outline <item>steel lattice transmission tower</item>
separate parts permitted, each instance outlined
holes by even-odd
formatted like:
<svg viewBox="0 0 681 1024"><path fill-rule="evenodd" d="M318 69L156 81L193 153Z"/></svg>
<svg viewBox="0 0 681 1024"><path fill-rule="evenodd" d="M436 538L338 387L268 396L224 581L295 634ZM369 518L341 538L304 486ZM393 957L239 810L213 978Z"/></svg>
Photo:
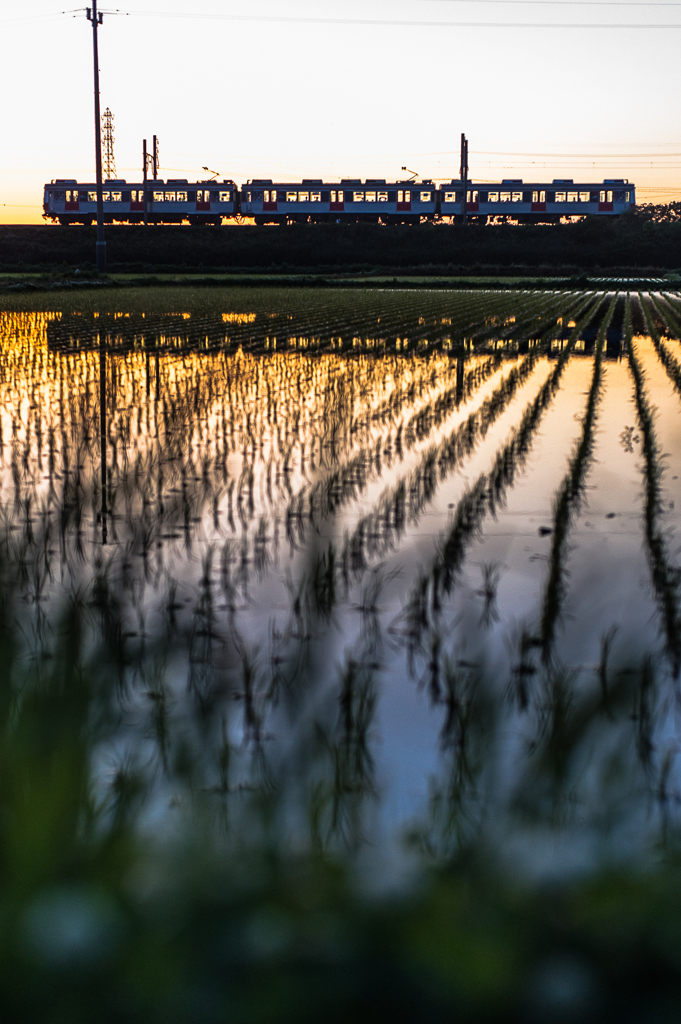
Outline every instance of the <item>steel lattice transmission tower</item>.
<svg viewBox="0 0 681 1024"><path fill-rule="evenodd" d="M103 163L103 176L106 181L113 180L117 178L114 151L114 143L115 139L114 128L114 116L110 109L107 107L101 119L102 123Z"/></svg>

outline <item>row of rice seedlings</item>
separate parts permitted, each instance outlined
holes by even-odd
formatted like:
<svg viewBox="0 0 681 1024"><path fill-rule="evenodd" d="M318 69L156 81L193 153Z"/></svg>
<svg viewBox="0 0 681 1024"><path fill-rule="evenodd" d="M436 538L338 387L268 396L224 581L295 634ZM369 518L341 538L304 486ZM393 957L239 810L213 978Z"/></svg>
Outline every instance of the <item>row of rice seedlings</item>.
<svg viewBox="0 0 681 1024"><path fill-rule="evenodd" d="M662 323L666 325L668 332L676 338L681 340L681 311L671 302L671 297L666 294L662 295L648 294L648 302L653 306L661 319Z"/></svg>
<svg viewBox="0 0 681 1024"><path fill-rule="evenodd" d="M664 343L657 321L664 323L661 317L654 315L657 311L648 294L645 298L638 296L632 300L632 309L634 314L638 313L642 320L640 333L645 333L650 336L658 356L669 378L677 391L681 396L681 365L671 352L668 346Z"/></svg>
<svg viewBox="0 0 681 1024"><path fill-rule="evenodd" d="M665 538L661 523L664 513L662 494L663 466L655 431L654 412L649 402L645 386L645 375L638 359L631 329L631 319L628 314L626 325L626 337L628 348L630 369L633 377L637 417L642 437L644 492L644 531L653 587L660 614L666 649L670 662L674 678L677 679L681 670L681 622L679 614L679 570L670 562ZM648 313L644 306L644 313L650 324Z"/></svg>
<svg viewBox="0 0 681 1024"><path fill-rule="evenodd" d="M582 431L569 462L568 470L555 496L554 505L552 541L548 575L545 586L537 640L540 646L544 663L548 664L555 644L556 630L563 608L567 590L566 571L569 532L576 516L580 513L584 497L587 474L592 466L595 443L595 430L598 406L602 392L603 374L603 350L606 333L612 319L618 297L614 296L602 320L595 347L593 375L582 423Z"/></svg>
<svg viewBox="0 0 681 1024"><path fill-rule="evenodd" d="M339 599L341 579L346 591L352 576L357 577L365 573L369 564L369 558L351 560L350 548L358 549L360 538L365 551L371 544L372 537L365 534L365 520L362 520L352 536L346 539L340 559L331 545L325 553L317 558L308 579L303 579L297 592L300 605L310 608L310 614L319 614L319 595L323 594L324 606L322 617L327 622L333 606ZM504 382L484 407L482 417L479 410L472 413L468 428L473 425L472 436L481 428L485 432L501 412L539 356L541 345L524 361L525 370L518 373L519 368L515 367L510 383ZM439 469L444 477L447 470L445 461L463 457L466 438L471 442L471 432L464 423L450 439L443 441ZM407 515L392 515L392 521L395 528L390 537L392 546L397 543L402 529L406 526ZM400 506L400 496L405 506L407 488L403 480L397 485L394 505ZM295 657L284 654L286 646L284 642L278 649L278 665L287 660L290 666L295 664ZM593 307L593 296L581 296L577 307L581 312L585 306ZM549 329L545 344L549 345L556 326ZM371 550L372 557L377 557L386 551ZM360 604L363 608L367 602L363 597ZM383 508L385 496L378 510ZM419 511L412 508L415 516ZM415 498L412 489L412 503ZM342 578L336 579L339 572ZM387 529L382 532L387 536ZM370 572L369 579L374 578Z"/></svg>
<svg viewBox="0 0 681 1024"><path fill-rule="evenodd" d="M435 493L438 486L467 459L514 398L519 388L528 380L540 357L544 355L556 331L555 324L547 331L544 339L512 369L491 395L443 440L425 451L418 466L383 495L376 509L361 519L352 534L346 537L343 546L341 560L345 573L349 576L362 572L372 560L383 556L395 547L408 524L415 524ZM591 298L581 300L579 307L591 303Z"/></svg>
<svg viewBox="0 0 681 1024"><path fill-rule="evenodd" d="M412 661L416 655L424 653L424 638L435 635L433 617L437 617L442 608L443 598L450 595L465 559L469 544L479 535L484 519L502 503L507 489L513 485L517 473L522 470L530 451L534 437L543 417L559 388L562 375L583 326L603 300L601 296L590 296L586 310L578 320L550 375L525 410L519 424L497 454L490 472L482 474L457 503L451 527L439 540L437 552L427 570L421 574L408 599L400 628Z"/></svg>
<svg viewBox="0 0 681 1024"><path fill-rule="evenodd" d="M318 524L320 518L332 514L349 501L355 499L365 487L369 479L381 471L381 458L386 457L389 466L393 450L401 461L403 454L441 425L450 413L459 407L498 368L505 356L503 350L497 352L489 359L462 375L465 363L460 355L457 361L459 369L456 385L447 389L412 415L405 425L401 424L387 439L383 434L380 445L362 450L330 476L317 481L308 495L309 517ZM301 494L295 497L294 514L303 522Z"/></svg>

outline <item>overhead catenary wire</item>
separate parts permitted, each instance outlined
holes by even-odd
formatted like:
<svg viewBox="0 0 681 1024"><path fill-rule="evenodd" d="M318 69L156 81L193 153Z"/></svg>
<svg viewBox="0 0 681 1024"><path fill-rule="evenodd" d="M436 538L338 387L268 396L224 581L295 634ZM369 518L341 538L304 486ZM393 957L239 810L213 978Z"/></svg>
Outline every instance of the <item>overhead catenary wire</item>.
<svg viewBox="0 0 681 1024"><path fill-rule="evenodd" d="M261 23L326 25L331 26L431 28L532 29L561 30L577 29L616 30L670 30L681 29L681 23L566 22L473 21L418 19L327 17L313 15L221 14L202 12L190 12L108 9L100 12L108 16L117 16L146 18ZM647 4L633 0L448 0L471 4L522 4L574 6L640 6L681 7L681 2L675 3L671 0ZM57 19L63 17L77 17L87 9L80 8L63 11L47 12L43 14L0 19L3 24Z"/></svg>

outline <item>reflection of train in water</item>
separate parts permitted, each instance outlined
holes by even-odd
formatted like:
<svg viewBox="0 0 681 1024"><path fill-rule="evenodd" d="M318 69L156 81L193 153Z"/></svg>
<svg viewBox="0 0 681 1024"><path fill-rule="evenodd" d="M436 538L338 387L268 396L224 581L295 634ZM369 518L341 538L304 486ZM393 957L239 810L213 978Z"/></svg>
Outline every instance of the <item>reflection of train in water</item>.
<svg viewBox="0 0 681 1024"><path fill-rule="evenodd" d="M464 215L473 222L485 223L503 220L522 222L556 222L568 216L616 216L635 206L635 186L624 179L606 179L600 183L577 184L567 179L555 179L550 183L525 183L519 179L506 179L497 184L467 182L465 187L460 179L438 187L430 180L390 182L379 179L344 179L338 184L309 179L298 183L279 183L263 179L251 180L240 189L232 180L189 183L185 178L133 184L120 180L106 182L104 188L104 214L105 222L166 224L219 225L223 219L250 218L257 224L288 224L300 222L370 222L382 224L460 221ZM58 178L44 188L44 217L62 224L92 224L96 217L96 185Z"/></svg>

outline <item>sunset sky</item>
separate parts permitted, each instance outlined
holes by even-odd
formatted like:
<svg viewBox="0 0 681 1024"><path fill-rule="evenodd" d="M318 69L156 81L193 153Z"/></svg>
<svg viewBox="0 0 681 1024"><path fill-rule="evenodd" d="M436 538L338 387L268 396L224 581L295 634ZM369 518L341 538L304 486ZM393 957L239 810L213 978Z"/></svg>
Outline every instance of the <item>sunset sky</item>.
<svg viewBox="0 0 681 1024"><path fill-rule="evenodd" d="M115 113L117 172L129 181L140 180L142 139L160 136L162 177L204 178L204 165L240 183L253 176L295 181L303 177L400 177L402 164L424 176L445 179L458 176L460 132L468 134L471 177L479 181L515 177L537 182L563 176L586 182L621 176L637 183L638 202L681 200L681 3L513 0L252 0L249 4L212 0L133 0L119 9L130 14L106 15L100 34L101 101ZM51 0L36 0L29 6L4 0L1 8L0 223L40 222L43 184L56 176L93 180L94 168L91 31L84 10L62 14Z"/></svg>

